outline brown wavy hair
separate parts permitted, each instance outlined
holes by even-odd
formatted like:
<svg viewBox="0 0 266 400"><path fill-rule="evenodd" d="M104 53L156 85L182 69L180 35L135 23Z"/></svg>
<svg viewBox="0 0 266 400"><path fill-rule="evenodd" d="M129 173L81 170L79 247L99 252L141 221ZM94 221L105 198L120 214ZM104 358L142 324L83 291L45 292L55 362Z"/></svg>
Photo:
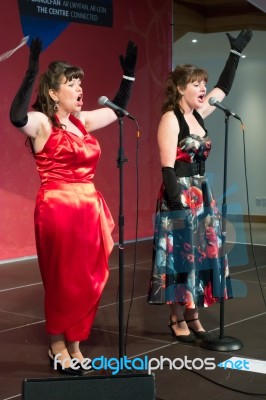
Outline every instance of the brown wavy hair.
<svg viewBox="0 0 266 400"><path fill-rule="evenodd" d="M82 79L84 76L84 72L80 67L71 65L65 61L55 61L49 64L47 71L40 76L38 93L37 98L35 102L32 106L33 110L39 111L43 113L47 116L54 126L58 127L58 128L63 126L59 123L55 117L55 111L54 109L55 103L49 94L49 90L52 89L56 91L58 90L62 82L62 78L65 77L66 81L70 81L73 79Z"/></svg>
<svg viewBox="0 0 266 400"><path fill-rule="evenodd" d="M171 111L178 107L181 109L179 102L181 100L182 96L176 87L178 86L185 89L188 83L196 81L200 81L204 80L206 83L208 80L208 74L206 70L195 66L190 64L185 64L183 65L177 65L175 69L171 72L170 72L166 81L165 90L165 96L164 101L162 107L162 114L166 113L167 111Z"/></svg>

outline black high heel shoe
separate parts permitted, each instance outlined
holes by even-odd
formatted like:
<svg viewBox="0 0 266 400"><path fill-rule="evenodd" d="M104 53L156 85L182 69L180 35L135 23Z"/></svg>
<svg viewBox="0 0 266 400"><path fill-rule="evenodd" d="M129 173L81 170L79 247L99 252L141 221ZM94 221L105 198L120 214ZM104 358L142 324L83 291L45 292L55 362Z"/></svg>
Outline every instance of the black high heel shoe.
<svg viewBox="0 0 266 400"><path fill-rule="evenodd" d="M53 370L57 371L62 374L70 375L75 376L81 376L83 375L83 371L79 365L79 367L78 369L74 369L70 367L64 369L61 363L55 360L55 354L53 352L51 347L50 346L48 352L48 356L50 363L50 367L54 369ZM55 361L56 361L56 369L55 366Z"/></svg>
<svg viewBox="0 0 266 400"><path fill-rule="evenodd" d="M172 333L172 336L176 338L176 340L181 341L179 342L190 343L194 343L196 340L195 335L192 333L191 333L188 335L177 335L174 330L173 327L173 325L176 325L181 322L185 321L186 320L173 321L170 314L169 322L168 326Z"/></svg>
<svg viewBox="0 0 266 400"><path fill-rule="evenodd" d="M83 368L83 365L81 361L80 360L77 364L82 372L84 372L82 373L94 371L96 370L92 367L92 363L90 360L90 363L86 364L86 368L85 365ZM71 359L77 359L74 357L70 354Z"/></svg>
<svg viewBox="0 0 266 400"><path fill-rule="evenodd" d="M189 328L194 334L198 339L206 339L210 337L211 336L209 332L198 330L198 331L189 326L189 323L199 320L199 318L193 318L195 319L187 320L186 321L186 322Z"/></svg>

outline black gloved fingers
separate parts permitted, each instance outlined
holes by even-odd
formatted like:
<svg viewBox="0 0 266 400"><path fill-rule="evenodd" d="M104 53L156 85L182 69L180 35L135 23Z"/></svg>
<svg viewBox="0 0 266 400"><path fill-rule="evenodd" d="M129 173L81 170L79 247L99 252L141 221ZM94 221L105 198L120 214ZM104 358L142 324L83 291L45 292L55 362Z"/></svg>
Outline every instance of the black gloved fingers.
<svg viewBox="0 0 266 400"><path fill-rule="evenodd" d="M42 49L42 41L38 38L34 38L31 43L30 50L30 55L33 60L38 60L40 53Z"/></svg>
<svg viewBox="0 0 266 400"><path fill-rule="evenodd" d="M134 77L135 73L135 69L137 60L137 50L138 50L136 45L133 41L129 40L127 47L125 56L121 55L119 57L121 66L125 75L127 76Z"/></svg>
<svg viewBox="0 0 266 400"><path fill-rule="evenodd" d="M34 38L31 43L30 48L30 52L28 70L35 72L38 70L38 66L39 56L41 52L42 48L42 41L38 38Z"/></svg>
<svg viewBox="0 0 266 400"><path fill-rule="evenodd" d="M42 43L40 39L37 38L32 40L30 48L30 53L29 58L28 67L21 85L17 92L11 105L10 112L10 120L13 125L19 128L21 128L27 124L28 118L27 112L29 107L30 101L35 79L38 72L39 62L39 57L42 47Z"/></svg>
<svg viewBox="0 0 266 400"><path fill-rule="evenodd" d="M250 41L253 35L253 32L249 29L243 29L238 35L235 39L230 33L226 33L227 36L229 40L231 47L231 49L236 51L240 53L242 52Z"/></svg>
<svg viewBox="0 0 266 400"><path fill-rule="evenodd" d="M249 42L251 39L253 35L253 33L251 29L245 29L241 31L239 35L240 36L247 42L245 43L249 43Z"/></svg>

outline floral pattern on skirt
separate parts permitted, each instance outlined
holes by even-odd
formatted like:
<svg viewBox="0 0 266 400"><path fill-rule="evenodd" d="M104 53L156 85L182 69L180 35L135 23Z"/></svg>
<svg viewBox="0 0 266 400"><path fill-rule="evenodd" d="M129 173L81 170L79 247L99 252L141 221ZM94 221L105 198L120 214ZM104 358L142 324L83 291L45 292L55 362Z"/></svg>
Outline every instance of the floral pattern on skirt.
<svg viewBox="0 0 266 400"><path fill-rule="evenodd" d="M189 177L177 177L177 182L180 188L181 200L186 209L171 211L168 208L163 185L160 191L158 199L155 221L155 228L153 254L153 265L148 296L148 302L152 304L171 304L178 303L188 308L207 307L218 301L223 294L225 298L231 297L231 290L227 255L222 256L221 216L215 203L207 177L198 175ZM223 292L221 288L221 272L224 268L225 283Z"/></svg>

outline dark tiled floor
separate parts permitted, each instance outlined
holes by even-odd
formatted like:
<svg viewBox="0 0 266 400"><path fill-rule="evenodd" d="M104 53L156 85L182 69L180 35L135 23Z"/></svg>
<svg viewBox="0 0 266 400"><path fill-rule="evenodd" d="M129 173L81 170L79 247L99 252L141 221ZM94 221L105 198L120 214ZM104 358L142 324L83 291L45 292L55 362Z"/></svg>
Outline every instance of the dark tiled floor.
<svg viewBox="0 0 266 400"><path fill-rule="evenodd" d="M245 399L266 398L266 308L262 293L266 298L266 250L264 238L260 243L257 239L252 253L250 245L240 244L234 246L235 250L231 274L235 282L234 286L237 297L225 303L225 336L242 341L243 347L238 350L214 351L200 347L200 343L186 345L173 340L167 325L169 312L167 306L152 306L147 304L146 297L150 271L151 249L151 241L140 241L137 245L137 258L134 278L134 244L126 244L124 254L124 329L127 335L122 342L126 346L122 353L132 358L148 356L149 360L162 357L172 360L177 359L176 369L170 369L166 359L162 370L154 370L156 395L157 400L179 400L205 398L235 400ZM45 333L43 306L43 290L36 259L0 264L0 340L0 400L21 399L22 383L24 379L39 378L46 385L46 379L58 377L57 373L50 370L47 357L48 338ZM90 338L83 345L83 351L90 358L104 356L108 358L118 357L121 350L121 341L119 343L118 296L119 270L118 265L118 249L114 248L110 262L110 277L106 287ZM236 370L217 367L211 370L200 368L202 361L209 357L217 364L231 358L232 356L265 361L264 373ZM210 330L219 337L220 308L218 304L201 312L201 319L206 329ZM84 377L88 382L88 391L84 397L89 399L90 385L99 376L99 372L91 372ZM181 363L186 359L195 362L193 369L181 368ZM135 371L140 394L144 378ZM99 400L111 398L109 393L97 396ZM242 260L242 265L236 265L237 256ZM135 283L132 303L131 302L133 279ZM126 394L115 397L119 399L129 398ZM126 324L129 310L130 317L127 331ZM107 377L112 377L109 369ZM147 396L143 394L143 400L147 400Z"/></svg>

